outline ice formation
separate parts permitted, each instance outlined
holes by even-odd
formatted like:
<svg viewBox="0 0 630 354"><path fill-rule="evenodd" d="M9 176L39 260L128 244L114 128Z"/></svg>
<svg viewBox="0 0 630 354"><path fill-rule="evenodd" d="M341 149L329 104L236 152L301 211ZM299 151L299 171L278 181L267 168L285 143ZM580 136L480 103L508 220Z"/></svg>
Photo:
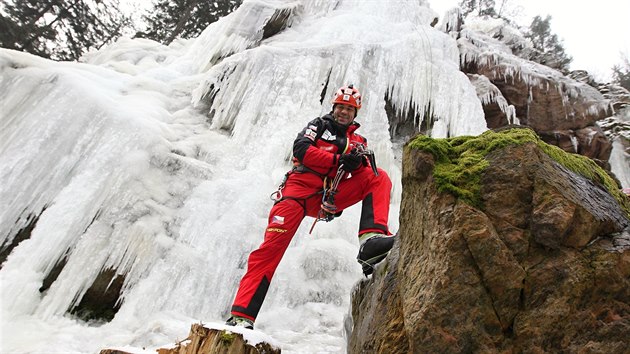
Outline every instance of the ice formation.
<svg viewBox="0 0 630 354"><path fill-rule="evenodd" d="M271 201L268 197L290 166L291 144L296 134L311 118L329 112L331 94L342 84L353 83L363 92L364 106L357 118L380 164L394 180L390 228L396 230L400 200L400 147L393 142L392 125L409 122L389 121L384 108L388 103L403 118L410 111L426 113L433 120L433 137L476 135L487 129L476 89L459 69L459 49L454 38L430 26L436 16L425 1L246 0L236 12L211 25L197 39L177 41L167 47L145 39L123 39L84 58L81 63L59 63L0 48L0 243L11 251L0 271L2 352L94 352L106 347L158 347L185 338L192 322L219 322L225 319L249 252L261 242ZM344 317L348 310L351 286L362 277L356 261L359 208L349 208L342 218L327 224L319 222L313 235L308 235L311 220L304 221L274 278L256 327L277 340L284 352L340 352L345 350ZM116 314L111 322L86 322L69 313L78 307L96 280L108 275L104 288L117 288ZM34 226L29 238L20 242L18 231ZM409 118L417 128L422 124L423 113Z"/></svg>

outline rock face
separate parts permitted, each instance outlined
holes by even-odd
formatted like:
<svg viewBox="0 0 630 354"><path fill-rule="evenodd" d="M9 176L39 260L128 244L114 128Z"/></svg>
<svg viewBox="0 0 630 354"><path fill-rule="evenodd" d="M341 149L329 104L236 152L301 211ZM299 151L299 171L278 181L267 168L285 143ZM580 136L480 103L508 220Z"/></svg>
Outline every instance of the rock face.
<svg viewBox="0 0 630 354"><path fill-rule="evenodd" d="M192 324L188 338L183 341L176 343L173 347L167 348L161 348L157 350L157 354L280 354L281 350L266 342L262 342L252 345L246 342L242 334L229 332L224 330L206 328L201 324ZM104 349L99 354L132 354L121 350L112 349Z"/></svg>
<svg viewBox="0 0 630 354"><path fill-rule="evenodd" d="M630 239L628 213L602 186L566 169L551 158L533 142L498 149L485 156L488 164L481 177L479 192L483 206L474 207L451 194L440 192L434 174L436 164L434 155L406 146L403 160L403 192L399 237L386 262L379 267L372 278L357 285L352 299L354 328L349 339L349 353L541 353L548 352L585 353L627 353L630 334Z"/></svg>
<svg viewBox="0 0 630 354"><path fill-rule="evenodd" d="M555 145L568 152L580 154L593 159L605 168L610 169L606 162L610 156L612 144L598 126L596 122L612 115L613 111L602 107L607 101L594 87L578 82L573 82L568 78L560 76L556 77L529 75L535 78L509 74L510 65L477 66L473 73L488 78L500 93L495 99L484 103L484 110L489 128L496 128L507 125L508 117L505 111L497 109L497 101L502 100L514 108L515 115L519 122L535 130L547 143Z"/></svg>
<svg viewBox="0 0 630 354"><path fill-rule="evenodd" d="M476 88L483 107L488 128L493 129L517 122L533 129L550 144L558 146L567 152L580 154L593 159L604 168L611 169L606 163L610 156L612 144L598 127L597 122L614 114L622 105L618 100L601 93L595 86L594 80L584 71L574 72L567 76L544 65L526 61L529 44L519 35L512 35L513 28L497 19L494 26L484 22L484 26L478 26L473 22L464 26L460 17L459 25L449 29L451 35L458 38L462 68ZM606 92L615 90L609 88Z"/></svg>

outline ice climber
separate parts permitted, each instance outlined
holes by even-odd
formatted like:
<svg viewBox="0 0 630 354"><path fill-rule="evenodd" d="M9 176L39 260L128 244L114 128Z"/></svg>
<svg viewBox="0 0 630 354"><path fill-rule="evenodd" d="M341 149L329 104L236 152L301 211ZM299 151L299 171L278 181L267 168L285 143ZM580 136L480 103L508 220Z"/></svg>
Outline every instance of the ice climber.
<svg viewBox="0 0 630 354"><path fill-rule="evenodd" d="M305 215L328 221L341 214L344 209L363 201L358 234L360 247L357 259L362 266L365 276L371 274L374 265L384 259L395 240L388 228L388 216L392 183L385 171L375 167L374 160L366 158L367 139L355 132L361 126L354 120L361 106L361 94L352 84L340 88L334 95L331 112L308 123L293 142L293 168L287 173L284 181L276 193L275 203L269 214L268 223L262 244L249 255L247 270L240 283L227 324L251 329L262 305L275 271ZM326 203L322 196L330 192L330 182L336 178L338 184L334 192L334 204Z"/></svg>

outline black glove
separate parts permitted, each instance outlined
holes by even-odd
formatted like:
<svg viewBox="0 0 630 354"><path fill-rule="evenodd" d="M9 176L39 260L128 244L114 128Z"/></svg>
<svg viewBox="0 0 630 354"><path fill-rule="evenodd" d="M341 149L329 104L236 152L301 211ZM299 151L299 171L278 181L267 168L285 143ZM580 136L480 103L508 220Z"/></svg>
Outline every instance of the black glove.
<svg viewBox="0 0 630 354"><path fill-rule="evenodd" d="M363 157L358 155L352 154L342 154L339 159L339 163L343 170L350 172L355 170L361 166L363 161Z"/></svg>

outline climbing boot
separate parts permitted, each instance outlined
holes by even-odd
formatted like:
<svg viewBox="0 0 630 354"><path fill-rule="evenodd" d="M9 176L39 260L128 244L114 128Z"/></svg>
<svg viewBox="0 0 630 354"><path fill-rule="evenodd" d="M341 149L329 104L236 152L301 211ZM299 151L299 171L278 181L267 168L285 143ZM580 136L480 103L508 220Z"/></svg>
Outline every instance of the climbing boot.
<svg viewBox="0 0 630 354"><path fill-rule="evenodd" d="M367 233L360 236L360 246L357 260L361 265L363 270L363 274L367 276L373 273L374 266L385 258L392 247L394 243L395 237L376 233Z"/></svg>
<svg viewBox="0 0 630 354"><path fill-rule="evenodd" d="M254 329L254 322L250 319L238 316L232 316L227 320L225 324L231 326L237 327L241 327L252 330Z"/></svg>

